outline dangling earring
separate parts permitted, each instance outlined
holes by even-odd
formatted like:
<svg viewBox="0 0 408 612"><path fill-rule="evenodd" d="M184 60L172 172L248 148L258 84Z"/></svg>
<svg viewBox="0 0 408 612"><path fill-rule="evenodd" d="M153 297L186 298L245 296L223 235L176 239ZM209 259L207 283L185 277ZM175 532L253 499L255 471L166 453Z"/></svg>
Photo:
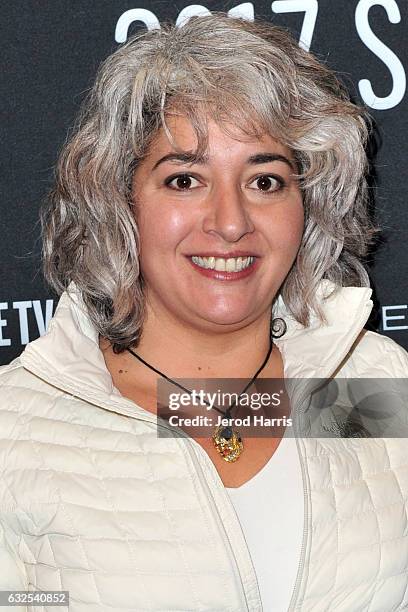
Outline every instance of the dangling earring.
<svg viewBox="0 0 408 612"><path fill-rule="evenodd" d="M287 327L286 323L284 319L279 317L273 318L273 314L271 311L270 334L271 338L273 339L282 337L286 332L287 331Z"/></svg>

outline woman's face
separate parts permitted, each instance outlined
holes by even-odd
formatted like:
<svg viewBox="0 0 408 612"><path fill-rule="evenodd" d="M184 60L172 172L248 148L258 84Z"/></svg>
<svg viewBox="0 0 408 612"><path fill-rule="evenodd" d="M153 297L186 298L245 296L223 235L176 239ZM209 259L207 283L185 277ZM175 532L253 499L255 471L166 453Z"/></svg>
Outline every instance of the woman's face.
<svg viewBox="0 0 408 612"><path fill-rule="evenodd" d="M179 151L175 151L162 129L158 134L147 155L134 172L133 193L141 241L140 265L146 286L147 312L151 309L162 321L165 315L176 322L206 331L236 329L251 323L268 312L273 299L294 262L302 238L304 218L301 191L293 175L297 170L290 150L268 135L253 140L237 132L237 139L227 135L211 120L208 126L208 149L204 158L192 163L190 158L197 145L195 133L189 121L184 117L171 116L167 122Z"/></svg>

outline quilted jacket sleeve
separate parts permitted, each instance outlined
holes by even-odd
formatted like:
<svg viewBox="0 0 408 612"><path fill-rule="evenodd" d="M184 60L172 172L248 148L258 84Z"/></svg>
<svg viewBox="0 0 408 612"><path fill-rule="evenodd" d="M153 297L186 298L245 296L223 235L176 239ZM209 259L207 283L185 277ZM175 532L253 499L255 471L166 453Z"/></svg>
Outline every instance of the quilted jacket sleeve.
<svg viewBox="0 0 408 612"><path fill-rule="evenodd" d="M16 541L17 537L11 529L7 519L11 508L13 507L13 501L5 484L5 472L8 468L7 453L1 455L0 466L0 580L0 591L28 590L28 580L24 564L18 553ZM4 384L5 374L13 369L18 362L18 358L8 365L0 367L0 392L3 399L4 397L4 389L2 388ZM7 437L5 424L7 419L3 421L1 417L4 406L0 403L0 441L3 442L3 438ZM28 608L25 606L1 606L0 610L6 612L27 612ZM4 443L1 448L5 448Z"/></svg>
<svg viewBox="0 0 408 612"><path fill-rule="evenodd" d="M9 540L6 535L6 531L1 521L0 516L0 591L23 590L28 590L27 579L23 563L19 558L17 552L12 547ZM7 612L27 612L26 606L2 606L0 610Z"/></svg>

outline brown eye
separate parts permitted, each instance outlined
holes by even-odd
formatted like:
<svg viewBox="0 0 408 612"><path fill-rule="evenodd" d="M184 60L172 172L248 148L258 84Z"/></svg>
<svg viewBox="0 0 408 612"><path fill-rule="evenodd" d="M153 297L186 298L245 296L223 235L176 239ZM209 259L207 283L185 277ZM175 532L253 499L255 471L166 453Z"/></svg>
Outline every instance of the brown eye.
<svg viewBox="0 0 408 612"><path fill-rule="evenodd" d="M184 191L189 190L197 186L199 181L190 175L186 174L181 174L179 175L173 176L166 179L165 184L172 189Z"/></svg>
<svg viewBox="0 0 408 612"><path fill-rule="evenodd" d="M272 175L263 175L259 176L250 183L250 185L255 185L255 187L250 187L266 193L271 193L277 191L282 188L284 182Z"/></svg>

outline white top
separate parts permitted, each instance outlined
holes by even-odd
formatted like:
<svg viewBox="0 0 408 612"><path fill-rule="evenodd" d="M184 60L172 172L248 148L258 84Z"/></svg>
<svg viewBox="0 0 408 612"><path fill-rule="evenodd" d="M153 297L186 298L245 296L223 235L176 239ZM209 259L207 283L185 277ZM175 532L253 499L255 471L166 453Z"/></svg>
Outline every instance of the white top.
<svg viewBox="0 0 408 612"><path fill-rule="evenodd" d="M238 488L226 488L238 516L250 553L258 579L262 603L265 611L287 612L294 587L299 562L303 530L304 508L301 468L295 438L285 435L274 454L265 466L250 480Z"/></svg>

